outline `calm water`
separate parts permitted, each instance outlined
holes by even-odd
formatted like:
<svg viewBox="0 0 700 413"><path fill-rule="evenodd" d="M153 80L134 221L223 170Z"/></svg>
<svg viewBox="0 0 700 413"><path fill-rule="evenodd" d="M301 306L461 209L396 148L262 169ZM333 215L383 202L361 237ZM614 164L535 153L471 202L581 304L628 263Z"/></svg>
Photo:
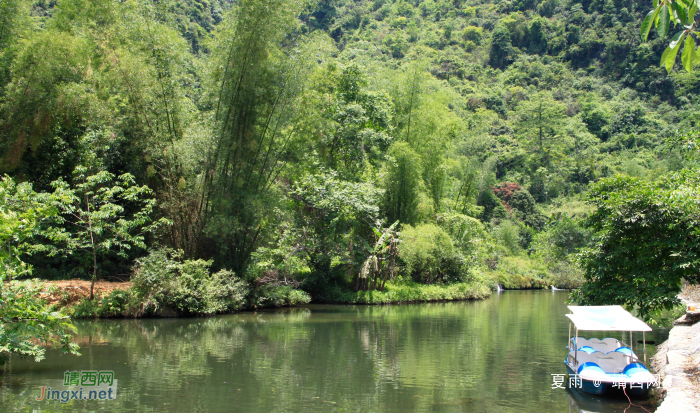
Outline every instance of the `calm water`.
<svg viewBox="0 0 700 413"><path fill-rule="evenodd" d="M109 320L78 322L82 356L63 355L50 350L42 363L13 360L10 371L3 375L0 390L0 411L45 411L277 412L621 412L630 405L625 401L603 401L566 390L552 388L552 373L564 373L568 324L564 316L566 293L543 291L508 291L484 301L374 307L362 306L318 306L193 319ZM118 381L117 398L105 401L35 401L40 386L60 385L66 370L113 370ZM647 338L661 343L668 331L658 329ZM653 402L644 402L643 406L653 412ZM648 354L653 354L654 346L647 346ZM627 412L643 412L634 406Z"/></svg>

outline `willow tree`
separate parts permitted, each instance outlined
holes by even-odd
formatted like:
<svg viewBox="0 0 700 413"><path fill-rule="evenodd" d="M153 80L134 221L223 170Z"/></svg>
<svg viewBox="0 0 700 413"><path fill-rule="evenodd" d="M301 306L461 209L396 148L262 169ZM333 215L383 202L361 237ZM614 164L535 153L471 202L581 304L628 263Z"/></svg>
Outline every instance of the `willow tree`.
<svg viewBox="0 0 700 413"><path fill-rule="evenodd" d="M201 208L205 216L204 231L215 244L219 264L240 272L259 241L264 238L266 230L273 225L274 203L278 197L272 196L276 180L285 162L293 151L297 130L296 107L310 59L306 59L306 50L311 48L309 40L296 35L297 17L306 5L286 0L243 0L235 7L231 25L220 32L222 58L216 78L221 82L215 113L217 128L217 138L209 155Z"/></svg>

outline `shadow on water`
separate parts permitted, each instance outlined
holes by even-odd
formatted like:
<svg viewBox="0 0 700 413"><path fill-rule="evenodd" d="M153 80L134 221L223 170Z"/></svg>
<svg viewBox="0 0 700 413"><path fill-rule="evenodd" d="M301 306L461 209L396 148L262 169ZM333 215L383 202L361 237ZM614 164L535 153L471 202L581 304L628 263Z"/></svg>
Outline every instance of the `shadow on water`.
<svg viewBox="0 0 700 413"><path fill-rule="evenodd" d="M51 349L42 363L13 359L10 374L3 374L0 386L0 411L119 411L216 412L514 412L533 413L556 412L623 412L628 402L581 398L563 389L552 389L552 374L563 374L568 330L565 292L535 291L507 291L483 301L383 306L339 306L327 305L245 313L208 318L78 321L81 356L64 355ZM112 370L119 384L117 398L107 401L71 401L67 403L34 400L40 386L60 385L66 370ZM646 337L660 343L665 339L663 330ZM653 402L643 405L653 412Z"/></svg>
<svg viewBox="0 0 700 413"><path fill-rule="evenodd" d="M657 400L653 397L646 400L628 400L625 396L600 398L593 396L579 390L570 388L566 390L569 400L569 413L611 413L615 412L640 413L647 411L652 412L656 409Z"/></svg>

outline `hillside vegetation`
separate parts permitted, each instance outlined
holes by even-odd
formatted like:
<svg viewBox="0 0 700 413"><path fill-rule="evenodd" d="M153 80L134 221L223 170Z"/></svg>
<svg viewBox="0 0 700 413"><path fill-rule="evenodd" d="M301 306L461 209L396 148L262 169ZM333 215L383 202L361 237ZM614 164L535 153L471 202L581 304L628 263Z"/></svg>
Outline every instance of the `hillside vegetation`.
<svg viewBox="0 0 700 413"><path fill-rule="evenodd" d="M698 78L696 72L666 71L658 63L668 42L652 30L649 41L641 44L639 28L651 5L644 1L408 1L166 0L57 0L4 0L0 8L0 172L5 174L6 205L35 214L19 194L48 209L32 218L33 236L15 237L16 277L134 279L135 291L102 303L124 308L111 313L146 314L166 305L183 313L214 313L261 305L288 305L315 300L369 302L481 297L498 283L506 288L579 287L584 277L575 256L591 244L596 228L582 225L598 204L586 201L590 183L620 174L648 183L693 163L667 141L698 126ZM102 229L93 230L86 217L97 208Z"/></svg>

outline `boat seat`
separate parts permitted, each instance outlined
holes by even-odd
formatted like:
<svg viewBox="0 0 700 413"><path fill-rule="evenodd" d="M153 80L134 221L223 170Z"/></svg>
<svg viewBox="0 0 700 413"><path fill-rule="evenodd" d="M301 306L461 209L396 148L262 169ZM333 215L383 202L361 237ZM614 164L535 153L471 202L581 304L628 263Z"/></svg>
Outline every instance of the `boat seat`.
<svg viewBox="0 0 700 413"><path fill-rule="evenodd" d="M626 355L631 356L634 354L630 348L625 346L626 347L620 347L613 351L618 352L619 352Z"/></svg>
<svg viewBox="0 0 700 413"><path fill-rule="evenodd" d="M606 343L608 347L610 347L611 351L616 349L622 346L618 339L612 338L605 338L601 340L602 343Z"/></svg>
<svg viewBox="0 0 700 413"><path fill-rule="evenodd" d="M572 337L570 341L570 348L572 348L577 347L575 346L581 347L589 345L589 340L586 339L582 337Z"/></svg>
<svg viewBox="0 0 700 413"><path fill-rule="evenodd" d="M575 355L574 351L571 351L568 356L568 360L572 365L576 365L575 361L575 356L578 360L578 367L587 362L597 363L599 355L605 356L599 352L589 353L580 351Z"/></svg>
<svg viewBox="0 0 700 413"><path fill-rule="evenodd" d="M600 351L604 353L615 350L617 347L616 343L612 343L608 341L605 341L595 338L589 340L589 345L597 351Z"/></svg>
<svg viewBox="0 0 700 413"><path fill-rule="evenodd" d="M578 365L580 366L584 363L591 362L596 364L607 373L621 373L630 363L629 357L623 353L613 351L606 354L598 351L590 353L579 350L576 356L578 360ZM568 361L574 366L575 351L571 351L568 356Z"/></svg>
<svg viewBox="0 0 700 413"><path fill-rule="evenodd" d="M626 368L629 363L629 357L623 353L612 351L602 356L598 356L598 360L597 364L607 373L621 373Z"/></svg>
<svg viewBox="0 0 700 413"><path fill-rule="evenodd" d="M578 351L581 352L585 352L589 354L590 354L596 351L596 350L589 346L585 346L578 348Z"/></svg>
<svg viewBox="0 0 700 413"><path fill-rule="evenodd" d="M575 348L577 345L579 349L583 347L590 347L595 351L599 351L605 353L616 350L620 345L619 341L613 338L606 338L602 340L595 338L587 339L580 337L576 337L571 339L569 348Z"/></svg>

